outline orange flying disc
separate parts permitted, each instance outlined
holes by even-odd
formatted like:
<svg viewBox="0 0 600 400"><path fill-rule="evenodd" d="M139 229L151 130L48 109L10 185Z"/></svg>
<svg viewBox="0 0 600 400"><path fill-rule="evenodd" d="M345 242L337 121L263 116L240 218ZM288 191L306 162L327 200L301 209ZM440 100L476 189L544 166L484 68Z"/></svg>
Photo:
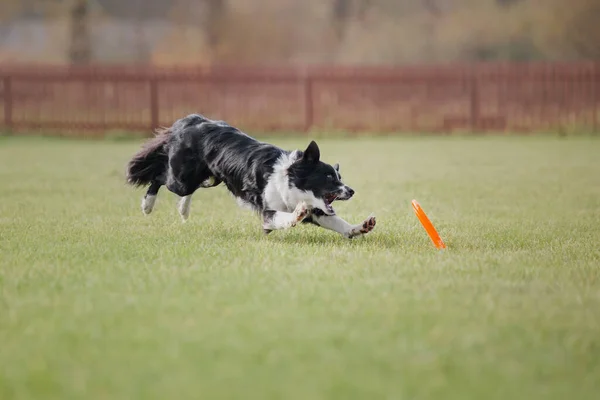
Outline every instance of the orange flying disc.
<svg viewBox="0 0 600 400"><path fill-rule="evenodd" d="M417 217L425 229L427 233L431 239L434 245L437 249L441 250L446 248L446 246L431 222L419 204L416 200L412 200L412 205L415 213Z"/></svg>

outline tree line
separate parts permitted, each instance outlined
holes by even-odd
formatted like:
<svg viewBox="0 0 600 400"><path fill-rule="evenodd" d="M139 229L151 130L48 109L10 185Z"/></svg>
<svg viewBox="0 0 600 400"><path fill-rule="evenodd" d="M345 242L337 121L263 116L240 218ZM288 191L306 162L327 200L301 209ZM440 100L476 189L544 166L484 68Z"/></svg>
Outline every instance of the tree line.
<svg viewBox="0 0 600 400"><path fill-rule="evenodd" d="M121 45L132 46L132 61L165 64L206 63L333 63L356 64L397 64L419 62L522 60L587 60L600 58L600 0L259 0L3 0L0 5L0 52L3 38L7 37L19 21L25 20L42 22L63 21L65 28L56 40L64 42L62 59L66 62L80 64L101 61L108 56L94 51L98 38L92 38L93 26L103 20L117 20L132 28ZM155 21L167 22L168 30L160 39L148 44L145 36ZM148 46L150 50L136 53L136 47Z"/></svg>

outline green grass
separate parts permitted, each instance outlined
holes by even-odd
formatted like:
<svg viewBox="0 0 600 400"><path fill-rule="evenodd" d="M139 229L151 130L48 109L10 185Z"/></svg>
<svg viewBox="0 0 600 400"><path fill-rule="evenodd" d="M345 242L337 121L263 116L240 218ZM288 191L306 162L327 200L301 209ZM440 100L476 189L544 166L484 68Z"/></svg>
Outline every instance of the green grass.
<svg viewBox="0 0 600 400"><path fill-rule="evenodd" d="M338 213L355 224L374 211L379 219L374 233L349 242L333 233L308 225L263 237L257 217L239 208L223 188L203 190L193 197L191 221L182 225L176 210L176 197L163 190L153 214L144 218L138 205L143 192L124 185L124 164L140 143L91 141L0 137L0 399L280 399L597 399L600 388L600 140L592 138L497 137L340 139L320 141L324 160L340 163L343 177L358 192L350 202L337 204ZM445 253L436 252L409 206L413 197L419 201L450 247ZM271 141L288 148L306 146L307 138L278 138Z"/></svg>

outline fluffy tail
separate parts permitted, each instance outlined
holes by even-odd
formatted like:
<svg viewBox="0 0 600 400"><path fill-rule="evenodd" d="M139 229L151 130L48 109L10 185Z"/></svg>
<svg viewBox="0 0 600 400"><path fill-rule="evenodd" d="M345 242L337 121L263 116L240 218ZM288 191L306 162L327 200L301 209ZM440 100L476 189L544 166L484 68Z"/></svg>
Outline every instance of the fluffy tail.
<svg viewBox="0 0 600 400"><path fill-rule="evenodd" d="M132 185L137 186L144 186L148 185L155 180L159 176L165 172L168 160L167 154L164 147L171 133L171 128L165 128L156 131L156 136L146 142L142 148L129 162L127 168L127 182Z"/></svg>

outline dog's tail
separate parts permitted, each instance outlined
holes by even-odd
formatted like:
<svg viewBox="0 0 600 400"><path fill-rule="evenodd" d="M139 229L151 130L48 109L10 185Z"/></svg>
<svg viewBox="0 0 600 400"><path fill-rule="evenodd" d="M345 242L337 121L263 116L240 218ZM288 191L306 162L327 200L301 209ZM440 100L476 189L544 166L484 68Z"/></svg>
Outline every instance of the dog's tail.
<svg viewBox="0 0 600 400"><path fill-rule="evenodd" d="M171 133L171 128L161 128L156 131L156 136L146 142L140 151L134 155L127 165L127 182L132 185L137 186L145 186L149 184L166 171L168 159L167 154L165 149L165 145Z"/></svg>

